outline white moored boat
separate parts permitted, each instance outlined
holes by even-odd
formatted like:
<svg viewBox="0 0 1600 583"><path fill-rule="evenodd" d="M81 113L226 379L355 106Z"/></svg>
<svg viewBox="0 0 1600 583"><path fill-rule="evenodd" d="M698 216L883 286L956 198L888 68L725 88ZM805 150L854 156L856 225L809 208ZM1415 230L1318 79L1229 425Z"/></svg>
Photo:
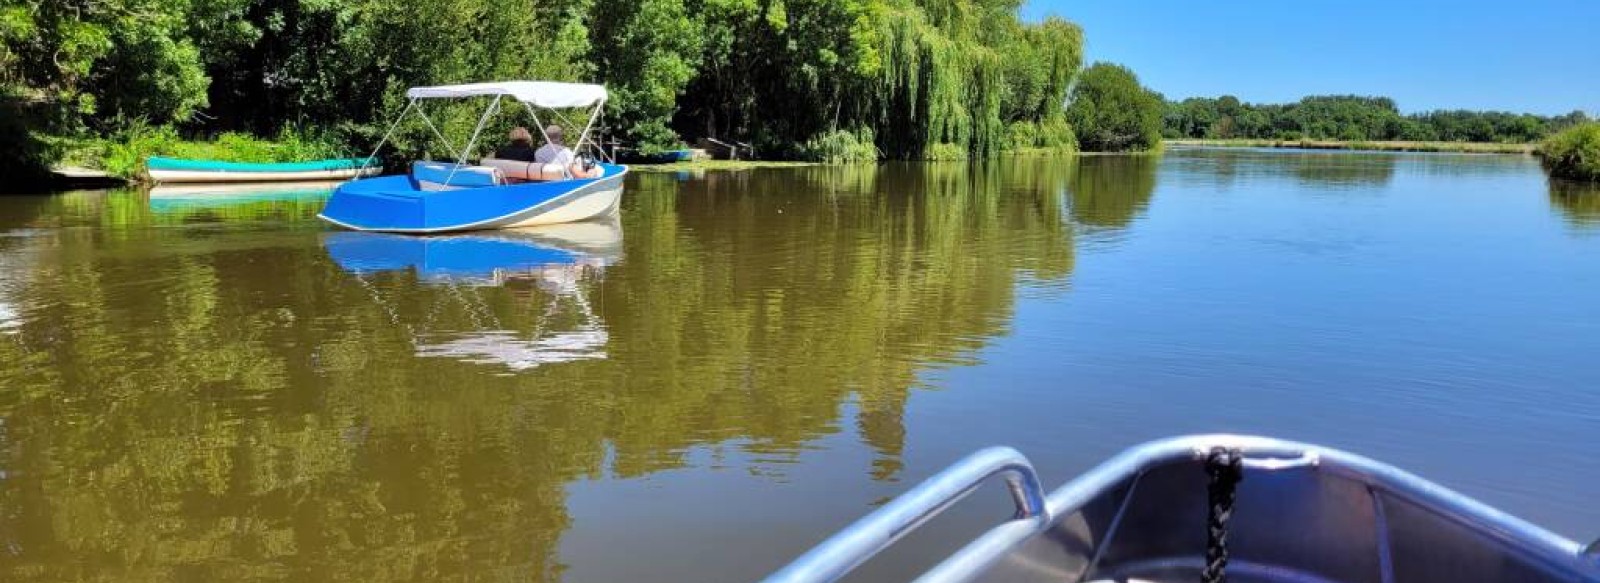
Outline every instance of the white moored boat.
<svg viewBox="0 0 1600 583"><path fill-rule="evenodd" d="M151 181L159 184L296 182L346 180L358 177L375 175L381 171L371 158L355 159L336 159L301 162L271 163L248 163L155 157L146 159L146 172Z"/></svg>

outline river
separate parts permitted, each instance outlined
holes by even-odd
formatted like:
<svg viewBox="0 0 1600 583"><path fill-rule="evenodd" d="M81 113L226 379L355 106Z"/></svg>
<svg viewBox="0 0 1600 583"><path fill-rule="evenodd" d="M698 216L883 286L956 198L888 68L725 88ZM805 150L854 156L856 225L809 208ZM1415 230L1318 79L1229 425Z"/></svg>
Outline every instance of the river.
<svg viewBox="0 0 1600 583"><path fill-rule="evenodd" d="M1188 432L1245 432L1324 443L1390 462L1578 540L1600 534L1600 193L1547 182L1531 157L1175 149L1163 155L634 175L616 223L426 240L332 231L317 221L323 193L80 192L0 199L0 578L10 581L391 580L737 581L755 579L964 454L992 443L1017 446L1057 485L1133 443ZM912 574L1001 516L1008 501L993 487L868 566L865 579Z"/></svg>

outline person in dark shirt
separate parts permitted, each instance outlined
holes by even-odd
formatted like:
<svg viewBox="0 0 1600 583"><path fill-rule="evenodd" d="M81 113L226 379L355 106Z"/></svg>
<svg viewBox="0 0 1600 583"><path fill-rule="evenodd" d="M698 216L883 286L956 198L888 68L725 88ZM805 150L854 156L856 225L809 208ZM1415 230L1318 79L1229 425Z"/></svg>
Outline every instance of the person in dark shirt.
<svg viewBox="0 0 1600 583"><path fill-rule="evenodd" d="M535 162L537 150L531 145L532 137L528 129L524 127L516 127L510 131L508 136L509 144L497 150L494 157L500 159L528 162Z"/></svg>

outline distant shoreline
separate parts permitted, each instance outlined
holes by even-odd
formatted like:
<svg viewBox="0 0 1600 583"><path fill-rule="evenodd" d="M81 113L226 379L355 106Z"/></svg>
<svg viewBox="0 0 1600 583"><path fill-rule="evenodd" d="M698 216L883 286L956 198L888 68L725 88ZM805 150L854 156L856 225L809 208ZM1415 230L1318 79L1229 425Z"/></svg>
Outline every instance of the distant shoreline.
<svg viewBox="0 0 1600 583"><path fill-rule="evenodd" d="M1487 154L1515 154L1530 155L1534 153L1537 144L1519 144L1459 142L1407 141L1363 141L1305 140L1231 139L1224 140L1170 139L1163 142L1169 146L1191 147L1276 148L1314 150L1341 150L1411 152L1472 153Z"/></svg>

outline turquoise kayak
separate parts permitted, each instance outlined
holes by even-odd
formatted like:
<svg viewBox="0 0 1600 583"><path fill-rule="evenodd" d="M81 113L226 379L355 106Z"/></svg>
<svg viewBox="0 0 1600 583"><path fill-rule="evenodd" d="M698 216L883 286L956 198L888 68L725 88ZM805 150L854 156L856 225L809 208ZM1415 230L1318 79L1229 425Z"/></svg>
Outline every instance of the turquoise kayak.
<svg viewBox="0 0 1600 583"><path fill-rule="evenodd" d="M381 162L372 158L355 158L279 163L250 163L151 157L146 160L147 173L153 181L160 183L272 182L277 181L341 180L377 174L381 171Z"/></svg>

